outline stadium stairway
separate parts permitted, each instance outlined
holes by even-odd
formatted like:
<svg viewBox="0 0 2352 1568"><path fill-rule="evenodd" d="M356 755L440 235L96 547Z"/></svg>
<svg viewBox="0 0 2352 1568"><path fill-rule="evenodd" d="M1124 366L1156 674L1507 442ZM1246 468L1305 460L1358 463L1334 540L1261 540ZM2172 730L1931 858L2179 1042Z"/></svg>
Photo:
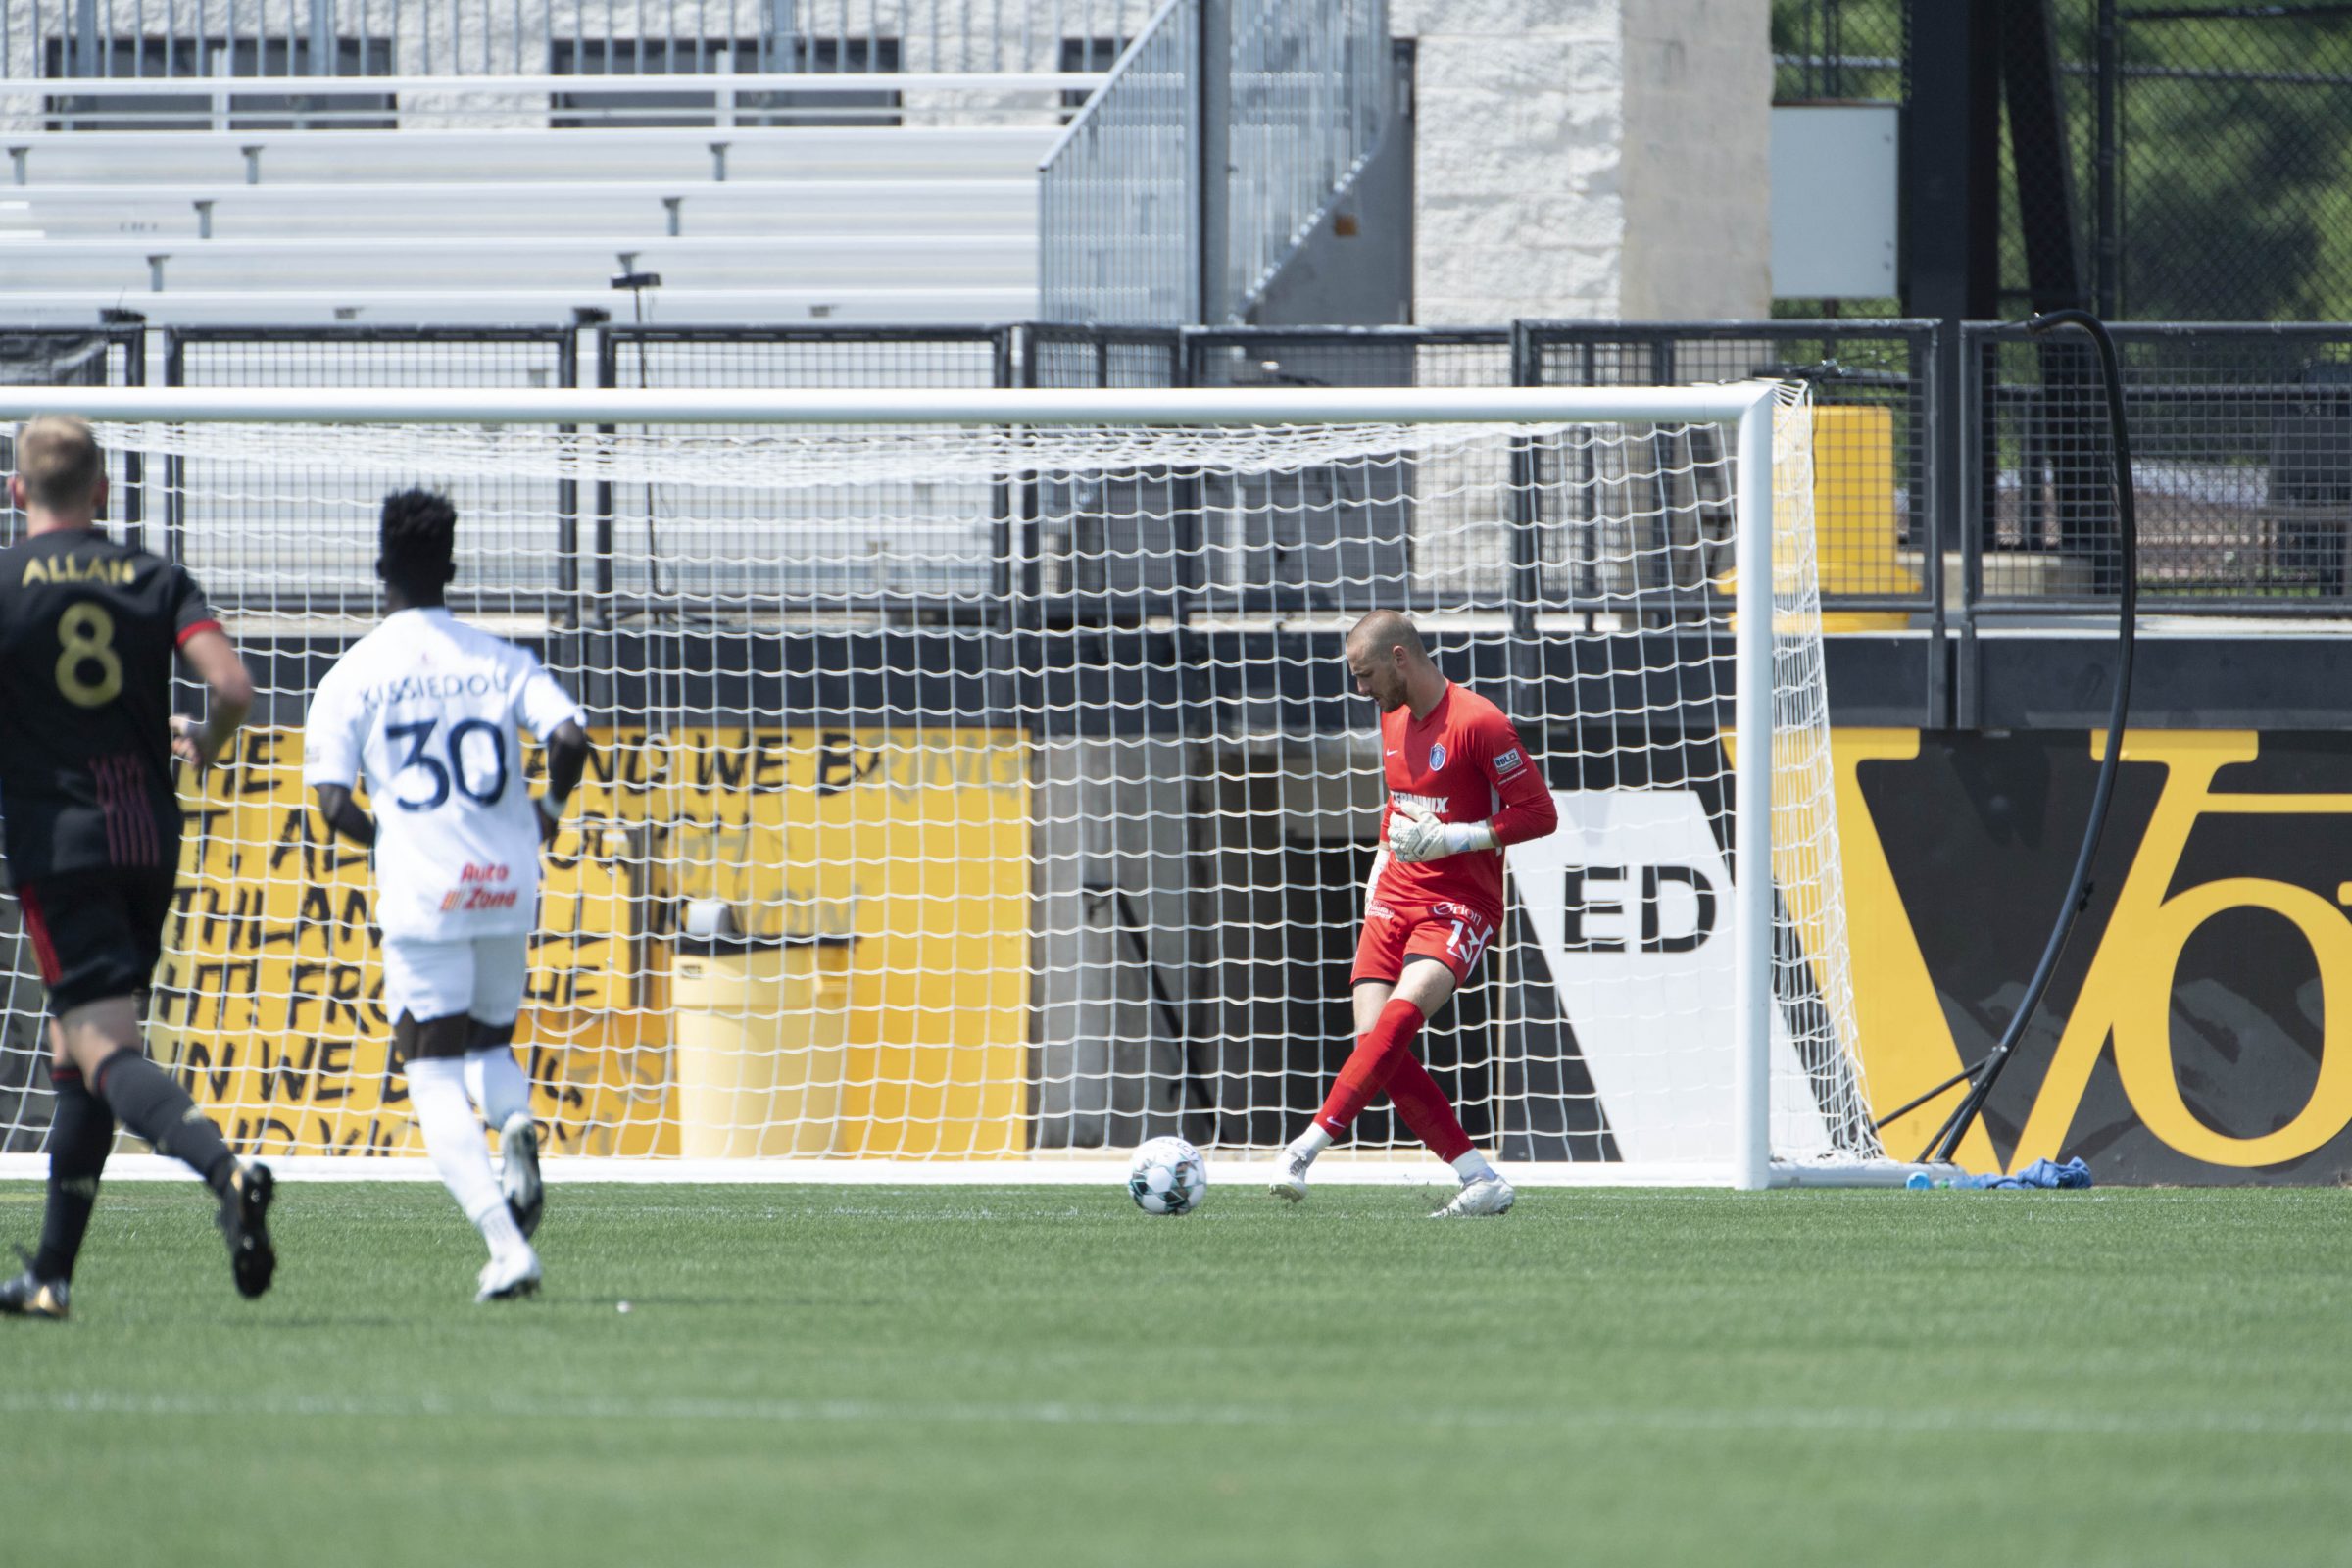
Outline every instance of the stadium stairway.
<svg viewBox="0 0 2352 1568"><path fill-rule="evenodd" d="M376 324L567 321L575 306L605 307L625 320L638 305L611 285L624 266L662 278L642 297L647 318L670 322L969 321L1024 318L1036 305L1036 163L1056 132L1051 125L731 127L727 128L31 132L8 137L0 186L0 282L12 321L84 323L103 308L135 309L157 323L350 321Z"/></svg>

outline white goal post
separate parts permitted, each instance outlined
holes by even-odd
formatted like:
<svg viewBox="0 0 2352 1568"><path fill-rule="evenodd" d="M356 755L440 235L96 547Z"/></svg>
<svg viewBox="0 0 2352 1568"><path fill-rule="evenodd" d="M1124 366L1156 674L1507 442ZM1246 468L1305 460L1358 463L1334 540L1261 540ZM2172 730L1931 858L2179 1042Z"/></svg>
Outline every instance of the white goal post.
<svg viewBox="0 0 2352 1568"><path fill-rule="evenodd" d="M387 490L424 483L459 504L458 612L534 648L594 715L600 760L552 857L519 1047L553 1136L552 1175L596 1179L1057 1180L1101 1177L1147 1136L1183 1133L1228 1170L1299 1130L1348 1048L1346 982L1379 786L1373 710L1348 685L1339 634L1374 607L1413 612L1445 668L1499 702L1553 783L1561 830L1505 858L1512 907L1484 972L1424 1035L1424 1055L1477 1138L1532 1182L1900 1183L1876 1138L1848 970L1811 518L1810 406L1797 386L1755 382L1707 387L940 391L0 388L0 419L74 411L144 465L140 540L188 564L255 670L263 701L231 763L189 782L182 895L149 1006L150 1044L243 1150L303 1175L424 1175L384 1028L365 862L327 843L299 785L302 710L328 662L374 622L374 507ZM32 1175L48 1114L31 958L0 898L0 1175ZM1445 1177L1398 1126L1369 1115L1333 1180ZM110 1175L162 1165L120 1153Z"/></svg>

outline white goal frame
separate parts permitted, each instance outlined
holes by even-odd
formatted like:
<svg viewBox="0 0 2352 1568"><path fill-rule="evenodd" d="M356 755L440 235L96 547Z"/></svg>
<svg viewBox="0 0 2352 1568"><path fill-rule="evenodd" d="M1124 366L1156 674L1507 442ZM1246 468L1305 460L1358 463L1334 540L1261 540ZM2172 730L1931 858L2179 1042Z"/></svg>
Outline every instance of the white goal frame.
<svg viewBox="0 0 2352 1568"><path fill-rule="evenodd" d="M0 419L67 410L98 422L164 423L657 425L1013 425L1253 426L1300 424L1640 422L1726 426L1736 437L1735 727L1734 801L1740 865L1771 867L1774 746L1743 741L1774 732L1774 419L1784 389L1777 381L1689 387L835 390L692 390L302 389L0 387ZM1899 1185L1916 1170L1946 1174L1952 1167L1875 1160L1816 1164L1772 1159L1769 1137L1775 908L1773 876L1741 873L1736 877L1734 1143L1731 1162L1666 1166L1622 1162L1513 1163L1512 1178L1530 1185L1726 1185L1746 1190L1804 1185ZM547 1161L550 1178L608 1181L813 1181L850 1184L1078 1182L1123 1177L1126 1162L1089 1154L956 1160L846 1159L704 1160L556 1156ZM281 1175L334 1179L433 1178L426 1160L302 1155L270 1161ZM1317 1180L1385 1183L1451 1179L1435 1161L1369 1157L1320 1161ZM181 1175L177 1162L148 1154L111 1160L110 1178ZM0 1178L44 1175L45 1154L0 1155ZM1224 1157L1216 1165L1222 1180L1246 1180L1250 1162Z"/></svg>

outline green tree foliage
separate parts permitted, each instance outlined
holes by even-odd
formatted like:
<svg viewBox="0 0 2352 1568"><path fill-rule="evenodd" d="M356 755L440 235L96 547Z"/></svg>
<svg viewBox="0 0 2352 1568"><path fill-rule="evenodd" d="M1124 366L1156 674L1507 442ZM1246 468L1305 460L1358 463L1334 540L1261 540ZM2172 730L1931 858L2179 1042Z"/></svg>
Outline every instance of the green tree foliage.
<svg viewBox="0 0 2352 1568"><path fill-rule="evenodd" d="M2121 316L2139 319L2352 320L2352 11L2338 4L2290 4L2224 14L2222 0L2200 0L2156 14L2144 3L2120 6L2122 71L2118 83L2119 198L2113 220L2119 247ZM1884 62L1902 59L1903 0L1773 0L1772 31L1779 102L1901 98L1905 74ZM2061 86L2083 277L2091 281L2102 219L2095 207L2097 0L2054 0L2061 63ZM2001 157L2004 299L2025 305L2026 264L2019 228L2016 163L2004 131ZM2029 159L2030 178L2051 179L2050 166Z"/></svg>

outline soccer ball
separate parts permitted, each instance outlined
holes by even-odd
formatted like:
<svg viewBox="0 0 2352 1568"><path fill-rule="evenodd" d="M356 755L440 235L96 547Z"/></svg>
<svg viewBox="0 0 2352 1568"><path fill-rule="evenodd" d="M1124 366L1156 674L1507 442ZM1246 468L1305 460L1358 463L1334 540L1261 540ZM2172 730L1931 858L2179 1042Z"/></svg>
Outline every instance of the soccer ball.
<svg viewBox="0 0 2352 1568"><path fill-rule="evenodd" d="M1132 1160L1127 1185L1130 1195L1145 1212L1158 1216L1188 1213L1203 1201L1207 1185L1204 1161L1196 1148L1183 1138L1169 1136L1151 1139L1138 1149Z"/></svg>

